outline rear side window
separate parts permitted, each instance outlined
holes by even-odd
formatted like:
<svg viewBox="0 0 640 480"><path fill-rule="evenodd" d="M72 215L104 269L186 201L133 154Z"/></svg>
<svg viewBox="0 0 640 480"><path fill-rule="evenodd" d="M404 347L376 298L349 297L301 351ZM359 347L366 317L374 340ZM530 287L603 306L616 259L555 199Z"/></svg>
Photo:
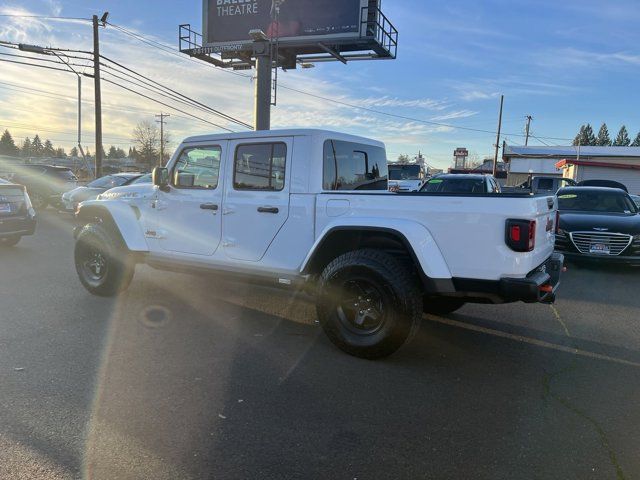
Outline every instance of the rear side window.
<svg viewBox="0 0 640 480"><path fill-rule="evenodd" d="M285 180L286 158L287 148L285 143L278 142L276 143L267 143L239 145L236 149L234 164L234 189L239 190L280 191L284 188Z"/></svg>
<svg viewBox="0 0 640 480"><path fill-rule="evenodd" d="M335 140L328 140L324 142L323 186L324 190L387 190L388 170L385 150L382 148L364 144Z"/></svg>

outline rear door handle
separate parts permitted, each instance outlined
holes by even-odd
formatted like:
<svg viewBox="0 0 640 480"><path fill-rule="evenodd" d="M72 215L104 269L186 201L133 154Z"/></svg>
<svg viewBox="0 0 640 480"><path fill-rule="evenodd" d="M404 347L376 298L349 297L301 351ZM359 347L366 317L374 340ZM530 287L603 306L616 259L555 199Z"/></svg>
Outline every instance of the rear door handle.
<svg viewBox="0 0 640 480"><path fill-rule="evenodd" d="M276 207L258 207L257 211L260 213L270 213L275 214L279 213L279 209Z"/></svg>
<svg viewBox="0 0 640 480"><path fill-rule="evenodd" d="M217 211L219 207L218 206L217 204L209 203L205 203L200 205L200 208L206 210L210 210Z"/></svg>

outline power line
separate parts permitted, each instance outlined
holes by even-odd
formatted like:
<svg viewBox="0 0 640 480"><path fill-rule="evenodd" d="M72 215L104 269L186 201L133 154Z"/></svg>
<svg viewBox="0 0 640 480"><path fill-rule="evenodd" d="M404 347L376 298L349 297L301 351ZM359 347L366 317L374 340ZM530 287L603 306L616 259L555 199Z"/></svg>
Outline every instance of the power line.
<svg viewBox="0 0 640 480"><path fill-rule="evenodd" d="M299 89L280 83L279 86L285 89L301 94L347 107L361 110L376 114L424 124L493 135L497 133L495 130L489 130L431 121L403 115L399 115L345 102L337 99L323 96ZM107 22L111 26L125 34L134 38L143 43L185 60L189 60L199 64L208 66L222 72L246 78L252 78L252 75L245 74L221 68L211 64L202 62L178 53L170 46L156 41L145 36L131 31L123 27ZM543 136L544 139L555 140L568 141L573 139ZM526 137L521 133L504 133L509 136Z"/></svg>
<svg viewBox="0 0 640 480"><path fill-rule="evenodd" d="M6 128L12 128L24 130L34 130L50 133L66 134L64 135L70 134L69 132L65 131L46 129L48 128L41 128L35 125L21 123L17 123L4 121L2 126ZM116 136L105 136L105 138L113 139L117 139L129 141L132 139L123 137Z"/></svg>
<svg viewBox="0 0 640 480"><path fill-rule="evenodd" d="M119 63L104 56L100 56L104 59L133 74L156 85L161 88L174 94L190 102L228 120L251 129L251 125L211 107L197 100L191 98L150 78L134 70ZM104 65L110 68L115 68L108 65ZM125 72L119 72L125 74Z"/></svg>
<svg viewBox="0 0 640 480"><path fill-rule="evenodd" d="M49 59L34 57L34 56L15 54L10 53L0 52L0 55L21 58L28 59L40 62L44 62L60 64L62 63L57 60ZM63 63L67 65L68 65L81 67L83 65L79 65L74 63ZM36 65L38 64L33 64Z"/></svg>
<svg viewBox="0 0 640 480"><path fill-rule="evenodd" d="M7 82L0 81L0 88L42 97L55 99L59 98L68 100L77 101L76 97L67 96L50 91L27 87ZM137 114L154 115L155 111L141 109L133 107L125 108L112 104L103 102L103 108L110 110L126 113ZM196 121L200 123L207 123L207 122L199 119L181 115L174 114L173 117L189 121ZM88 100L82 100L83 103L92 105L94 101ZM20 89L28 90L26 92Z"/></svg>
<svg viewBox="0 0 640 480"><path fill-rule="evenodd" d="M61 71L67 73L71 73L66 69L58 68L46 65L42 65L24 62L6 59L0 58L0 61L24 65L31 66L53 70ZM62 64L63 63L58 62L58 64Z"/></svg>
<svg viewBox="0 0 640 480"><path fill-rule="evenodd" d="M127 73L114 69L108 65L102 64L112 70L128 77L127 79L108 70L104 70L104 73L142 88L147 91L151 90L165 98L172 100L185 105L220 117L225 120L235 123L247 128L251 128L250 125L237 119L190 98L158 83L150 79L147 81L139 79ZM176 96L172 93L167 93L165 90L176 93Z"/></svg>
<svg viewBox="0 0 640 480"><path fill-rule="evenodd" d="M102 79L105 81L112 84L124 89L130 92L138 95L148 99L164 106L172 109L189 116L197 119L226 131L233 133L235 133L234 131L222 126L201 118L196 116L170 105L148 96L127 87L111 80L107 79Z"/></svg>
<svg viewBox="0 0 640 480"><path fill-rule="evenodd" d="M174 50L174 47L161 43L137 33L131 31L118 25L109 22L105 22L109 25L115 28L125 34L138 40L139 41L148 45L164 51L181 59L191 61L202 66L203 62L197 60L179 53ZM242 73L230 70L219 69L213 65L205 63L204 65L207 65L219 71L229 74L246 78L251 79L252 75Z"/></svg>
<svg viewBox="0 0 640 480"><path fill-rule="evenodd" d="M57 16L39 15L35 15L13 14L0 14L0 17L28 18L44 19L57 20L71 20L92 21L88 18L76 17Z"/></svg>

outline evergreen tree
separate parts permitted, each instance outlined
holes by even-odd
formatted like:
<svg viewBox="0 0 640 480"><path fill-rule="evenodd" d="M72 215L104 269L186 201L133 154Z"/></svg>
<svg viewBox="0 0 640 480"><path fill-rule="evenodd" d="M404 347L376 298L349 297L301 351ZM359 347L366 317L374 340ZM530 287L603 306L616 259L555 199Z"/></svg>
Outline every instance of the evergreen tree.
<svg viewBox="0 0 640 480"><path fill-rule="evenodd" d="M579 131L575 137L573 141L573 145L576 146L581 145L582 143L582 138L583 140L585 126L583 125L581 125Z"/></svg>
<svg viewBox="0 0 640 480"><path fill-rule="evenodd" d="M630 142L630 140L626 127L623 125L620 129L620 130L614 142L613 143L614 146L629 146Z"/></svg>
<svg viewBox="0 0 640 480"><path fill-rule="evenodd" d="M31 155L37 157L42 157L44 152L44 146L39 136L39 135L36 134L32 142L31 147Z"/></svg>
<svg viewBox="0 0 640 480"><path fill-rule="evenodd" d="M596 138L593 131L591 125L587 123L586 125L582 125L579 132L575 138L574 137L573 145L579 145L583 146L596 145Z"/></svg>
<svg viewBox="0 0 640 480"><path fill-rule="evenodd" d="M116 156L115 158L121 159L126 157L127 156L124 150L118 147L116 150Z"/></svg>
<svg viewBox="0 0 640 480"><path fill-rule="evenodd" d="M612 142L611 141L606 123L603 123L600 128L596 139L596 145L601 146L611 146Z"/></svg>
<svg viewBox="0 0 640 480"><path fill-rule="evenodd" d="M632 144L630 145L636 147L640 147L640 131L635 138Z"/></svg>
<svg viewBox="0 0 640 480"><path fill-rule="evenodd" d="M128 157L131 158L132 156L132 149L130 146L128 152Z"/></svg>
<svg viewBox="0 0 640 480"><path fill-rule="evenodd" d="M64 158L67 156L65 152L64 148L58 147L60 148L55 149L55 153L54 154L55 158Z"/></svg>
<svg viewBox="0 0 640 480"><path fill-rule="evenodd" d="M24 157L30 157L32 154L32 145L31 140L27 137L24 141L21 150L21 155Z"/></svg>
<svg viewBox="0 0 640 480"><path fill-rule="evenodd" d="M0 154L13 156L17 156L19 154L19 150L14 141L9 131L6 129L0 138Z"/></svg>
<svg viewBox="0 0 640 480"><path fill-rule="evenodd" d="M115 146L111 145L108 152L107 157L107 158L112 159L118 158L117 155L117 151Z"/></svg>
<svg viewBox="0 0 640 480"><path fill-rule="evenodd" d="M585 143L582 145L588 145L592 146L596 145L596 139L592 128L590 124L586 124L584 132L584 136Z"/></svg>
<svg viewBox="0 0 640 480"><path fill-rule="evenodd" d="M53 157L55 154L55 150L52 143L48 138L44 143L43 148L43 156L48 157Z"/></svg>
<svg viewBox="0 0 640 480"><path fill-rule="evenodd" d="M73 157L77 157L79 156L79 152L77 147L74 146L70 151L69 156Z"/></svg>

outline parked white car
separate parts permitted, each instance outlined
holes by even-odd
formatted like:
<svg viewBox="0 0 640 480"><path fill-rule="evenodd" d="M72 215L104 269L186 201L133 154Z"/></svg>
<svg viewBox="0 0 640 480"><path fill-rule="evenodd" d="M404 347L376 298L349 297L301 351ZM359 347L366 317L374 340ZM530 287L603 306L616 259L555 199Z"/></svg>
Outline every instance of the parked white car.
<svg viewBox="0 0 640 480"><path fill-rule="evenodd" d="M332 342L349 354L374 359L393 353L415 333L424 312L452 313L466 302L553 302L564 258L553 252L557 204L555 197L507 194L388 193L385 145L374 140L321 130L284 130L190 137L181 144L166 167L154 170L153 185L131 185L81 204L77 215L84 225L76 231L75 264L81 283L93 294L111 296L128 287L137 262L172 271L212 271L252 278L287 287L305 287L315 296L319 321Z"/></svg>

